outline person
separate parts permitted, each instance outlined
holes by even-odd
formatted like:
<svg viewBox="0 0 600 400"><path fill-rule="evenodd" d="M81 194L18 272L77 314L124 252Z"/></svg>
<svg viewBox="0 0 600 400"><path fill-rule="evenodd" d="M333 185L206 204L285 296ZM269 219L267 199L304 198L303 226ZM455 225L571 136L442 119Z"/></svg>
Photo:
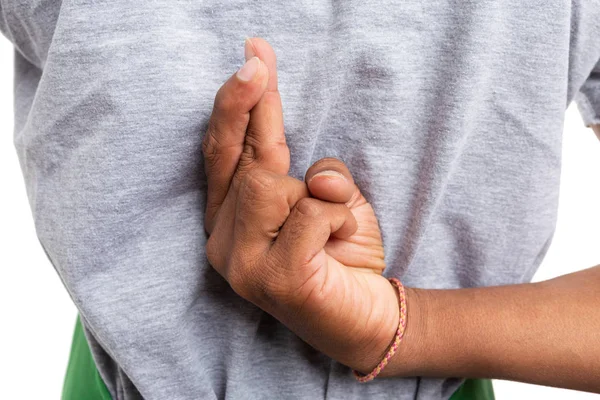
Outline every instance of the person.
<svg viewBox="0 0 600 400"><path fill-rule="evenodd" d="M565 106L577 98L586 125L600 125L600 8L594 0L573 0L568 7L559 2L445 3L347 1L343 3L285 2L144 3L32 2L27 7L21 2L1 2L0 28L16 47L15 138L40 241L80 312L63 398L166 399L229 398L384 398L415 399L492 398L485 381L466 381L458 378L500 378L599 392L600 350L598 304L599 266L535 285L529 282L550 245L555 225L560 172L561 138ZM387 352L403 314L398 303L406 305L406 327L396 353L376 379L362 385L351 371L367 374ZM268 39L277 51L260 38L245 41L246 64L228 79L237 60L236 44L251 30ZM403 282L406 299L388 280L393 276Z"/></svg>

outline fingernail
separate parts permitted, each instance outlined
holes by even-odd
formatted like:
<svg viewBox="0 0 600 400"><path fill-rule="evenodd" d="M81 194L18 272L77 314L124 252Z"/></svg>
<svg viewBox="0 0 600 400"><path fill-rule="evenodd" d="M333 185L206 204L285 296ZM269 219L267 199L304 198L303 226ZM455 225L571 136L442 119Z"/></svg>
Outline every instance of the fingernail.
<svg viewBox="0 0 600 400"><path fill-rule="evenodd" d="M257 57L253 57L247 61L237 73L237 77L241 80L245 82L251 81L256 74L259 68L260 61Z"/></svg>
<svg viewBox="0 0 600 400"><path fill-rule="evenodd" d="M325 170L315 174L311 180L315 178L316 177L322 176L331 177L339 177L345 180L346 180L346 177L342 174L336 171L330 170Z"/></svg>
<svg viewBox="0 0 600 400"><path fill-rule="evenodd" d="M256 56L253 45L250 38L248 36L245 40L244 48L245 56L245 60L247 61Z"/></svg>

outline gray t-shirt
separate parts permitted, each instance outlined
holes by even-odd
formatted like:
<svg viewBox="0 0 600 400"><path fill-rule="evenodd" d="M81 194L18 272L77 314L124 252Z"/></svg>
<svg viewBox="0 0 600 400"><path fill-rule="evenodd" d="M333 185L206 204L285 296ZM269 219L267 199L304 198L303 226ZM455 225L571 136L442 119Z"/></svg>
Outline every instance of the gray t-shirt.
<svg viewBox="0 0 600 400"><path fill-rule="evenodd" d="M555 227L561 163L561 138L565 108L577 96L586 124L600 122L600 0L345 1L189 1L0 0L0 28L16 47L15 138L39 239L80 312L102 376L115 399L447 399L460 384L460 379L379 379L367 384L357 384L348 368L315 351L269 315L235 295L226 282L208 265L204 253L203 211L206 188L200 144L218 87L242 64L244 37L263 36L277 51L287 137L292 157L291 174L299 179L313 162L327 155L344 160L379 217L385 245L388 276L400 277L410 287L453 288L529 282L550 245Z"/></svg>

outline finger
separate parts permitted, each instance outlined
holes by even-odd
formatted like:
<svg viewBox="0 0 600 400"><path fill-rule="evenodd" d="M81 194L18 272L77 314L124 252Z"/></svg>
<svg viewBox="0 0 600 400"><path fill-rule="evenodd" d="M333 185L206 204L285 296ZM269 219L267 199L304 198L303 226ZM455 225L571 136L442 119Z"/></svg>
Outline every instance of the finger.
<svg viewBox="0 0 600 400"><path fill-rule="evenodd" d="M246 60L256 56L264 62L269 72L269 78L266 90L269 91L278 91L277 64L276 55L271 45L265 40L261 38L247 38L245 44L245 54Z"/></svg>
<svg viewBox="0 0 600 400"><path fill-rule="evenodd" d="M215 212L221 204L226 195L243 149L246 131L250 117L250 111L257 103L265 91L268 80L267 66L257 58L250 58L239 71L230 78L218 91L215 99L212 113L209 122L209 126L203 140L203 152L208 185L207 206L207 221L210 225Z"/></svg>
<svg viewBox="0 0 600 400"><path fill-rule="evenodd" d="M290 162L290 156L285 137L281 99L278 87L276 55L269 43L260 38L251 38L246 40L246 56L258 56L265 64L269 72L268 84L265 92L251 112L243 153L238 168L240 180L248 170L260 167L284 176L288 174Z"/></svg>
<svg viewBox="0 0 600 400"><path fill-rule="evenodd" d="M285 175L279 175L266 170L257 169L249 172L245 177L242 183L238 194L235 221L235 228L234 239L236 243L243 243L245 248L250 249L254 255L262 253L272 245L272 241L277 237L280 229L290 214L290 210L294 207L299 200L308 197L308 191L304 182Z"/></svg>
<svg viewBox="0 0 600 400"><path fill-rule="evenodd" d="M305 180L312 196L321 200L337 203L349 203L356 196L360 195L359 189L354 183L351 173L343 162L334 158L323 158L312 165L308 170L305 176Z"/></svg>
<svg viewBox="0 0 600 400"><path fill-rule="evenodd" d="M325 158L315 163L307 172L305 177L311 196L325 201L345 203L355 217L360 223L357 230L353 233L352 237L345 240L329 240L325 246L325 250L328 255L339 261L348 267L361 268L371 272L381 273L385 267L384 254L379 226L372 207L361 193L358 187L354 182L348 169L342 161L332 158Z"/></svg>
<svg viewBox="0 0 600 400"><path fill-rule="evenodd" d="M323 248L332 235L340 238L349 237L357 230L357 221L346 205L331 203L312 198L303 198L297 202L281 229L270 251L275 256L285 260L292 266L300 266L308 264Z"/></svg>

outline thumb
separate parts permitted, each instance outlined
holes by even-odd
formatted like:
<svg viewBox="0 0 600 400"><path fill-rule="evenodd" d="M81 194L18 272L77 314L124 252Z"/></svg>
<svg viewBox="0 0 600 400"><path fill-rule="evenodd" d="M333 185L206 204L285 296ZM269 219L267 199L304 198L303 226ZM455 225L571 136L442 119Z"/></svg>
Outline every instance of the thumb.
<svg viewBox="0 0 600 400"><path fill-rule="evenodd" d="M348 207L352 208L353 204L361 197L361 193L356 185L350 172L346 165L340 160L333 158L323 158L312 165L306 173L305 178L308 188L312 197L325 201L337 203L345 203Z"/></svg>

